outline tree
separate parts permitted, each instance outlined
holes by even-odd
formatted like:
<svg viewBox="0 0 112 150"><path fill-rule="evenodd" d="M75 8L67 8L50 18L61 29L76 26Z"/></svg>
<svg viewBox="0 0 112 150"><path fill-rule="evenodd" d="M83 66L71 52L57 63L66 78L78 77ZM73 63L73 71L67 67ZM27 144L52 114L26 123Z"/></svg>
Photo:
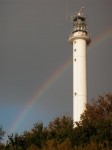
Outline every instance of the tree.
<svg viewBox="0 0 112 150"><path fill-rule="evenodd" d="M39 149L36 145L32 144L29 148L26 149L28 150L39 150Z"/></svg>
<svg viewBox="0 0 112 150"><path fill-rule="evenodd" d="M31 147L29 146L34 145L38 147L39 148L41 148L44 143L46 142L47 136L47 127L46 129L43 125L43 123L39 123L41 122L34 124L34 127L31 129L32 130L27 132L26 130L23 135L25 143L27 146L27 147Z"/></svg>
<svg viewBox="0 0 112 150"><path fill-rule="evenodd" d="M1 145L1 140L2 140L5 133L2 128L2 125L0 128L0 143Z"/></svg>
<svg viewBox="0 0 112 150"><path fill-rule="evenodd" d="M99 96L97 100L93 103L92 104L88 104L86 105L86 109L84 113L83 113L81 117L81 121L79 122L77 122L77 126L75 130L75 134L76 138L75 138L76 140L77 136L80 142L76 144L84 144L90 142L91 140L95 140L99 143L103 143L105 141L109 141L111 145L112 137L112 94L107 94L104 96Z"/></svg>
<svg viewBox="0 0 112 150"><path fill-rule="evenodd" d="M64 117L59 117L54 120L55 121L50 122L48 127L49 135L49 139L55 139L57 141L62 142L66 139L68 138L71 139L74 131L72 130L74 130L73 127L73 121L70 117L62 116Z"/></svg>
<svg viewBox="0 0 112 150"><path fill-rule="evenodd" d="M41 148L43 144L46 140L47 136L47 127L46 129L43 125L43 123L36 123L31 131L32 133L32 143L36 145L40 148Z"/></svg>
<svg viewBox="0 0 112 150"><path fill-rule="evenodd" d="M14 134L16 135L13 134L8 136L9 141L10 142L6 145L13 148L13 150L22 150L26 149L26 146L25 141L22 135Z"/></svg>
<svg viewBox="0 0 112 150"><path fill-rule="evenodd" d="M0 128L0 150L5 150L5 144L1 143L1 141L2 141L5 134L5 131L3 131L2 125Z"/></svg>
<svg viewBox="0 0 112 150"><path fill-rule="evenodd" d="M43 146L41 150L58 150L57 143L58 142L53 139L47 141L46 142Z"/></svg>
<svg viewBox="0 0 112 150"><path fill-rule="evenodd" d="M65 139L62 143L58 144L58 150L72 150L72 145L70 139Z"/></svg>

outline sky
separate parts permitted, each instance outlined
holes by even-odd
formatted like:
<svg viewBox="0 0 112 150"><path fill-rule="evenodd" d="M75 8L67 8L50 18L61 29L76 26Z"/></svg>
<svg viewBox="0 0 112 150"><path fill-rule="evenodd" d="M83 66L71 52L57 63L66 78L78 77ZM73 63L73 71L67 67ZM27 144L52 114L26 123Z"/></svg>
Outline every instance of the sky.
<svg viewBox="0 0 112 150"><path fill-rule="evenodd" d="M67 20L66 17L65 0L0 0L0 124L7 133L7 134L16 133L21 133L32 128L35 123L39 122L43 122L45 126L56 117L66 115L72 117L73 110L72 105L73 100L72 95L72 83L73 79L72 70L72 46L67 42L72 28L71 16L83 6L85 7L84 11L87 15L87 20L88 30L91 35L92 42L91 43L87 50L87 74L88 96L88 101L98 97L98 95L103 95L106 93L112 92L112 66L111 68L112 60L112 15L112 0L67 0Z"/></svg>

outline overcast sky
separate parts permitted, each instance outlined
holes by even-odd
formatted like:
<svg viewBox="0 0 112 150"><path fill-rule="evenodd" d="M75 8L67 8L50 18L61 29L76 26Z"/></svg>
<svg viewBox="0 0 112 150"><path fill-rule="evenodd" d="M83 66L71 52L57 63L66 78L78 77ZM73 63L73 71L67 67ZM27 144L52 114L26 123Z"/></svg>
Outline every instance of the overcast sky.
<svg viewBox="0 0 112 150"><path fill-rule="evenodd" d="M72 117L72 67L72 46L68 42L68 38L72 28L72 23L70 19L66 20L65 0L0 0L0 125L2 125L4 130L13 132L21 132L31 128L33 124L41 120L45 125L54 118L61 115L68 115ZM68 0L67 13L69 17L76 11L78 11L83 5L85 8L85 12L87 15L87 19L88 29L91 34L92 42L87 51L87 66L88 96L88 100L112 91L112 0ZM32 106L27 107L28 104ZM32 104L29 103L32 101Z"/></svg>

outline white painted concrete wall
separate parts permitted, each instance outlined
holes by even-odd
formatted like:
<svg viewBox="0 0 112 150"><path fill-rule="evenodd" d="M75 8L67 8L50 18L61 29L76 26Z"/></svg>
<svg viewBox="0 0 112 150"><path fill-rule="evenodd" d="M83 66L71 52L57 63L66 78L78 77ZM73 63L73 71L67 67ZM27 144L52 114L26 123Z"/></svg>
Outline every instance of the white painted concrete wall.
<svg viewBox="0 0 112 150"><path fill-rule="evenodd" d="M87 43L86 39L74 38L73 45L73 118L74 122L79 121L80 121L80 117L82 113L83 113L85 109L85 105L87 102L87 87L86 70L86 44L87 46L86 41Z"/></svg>

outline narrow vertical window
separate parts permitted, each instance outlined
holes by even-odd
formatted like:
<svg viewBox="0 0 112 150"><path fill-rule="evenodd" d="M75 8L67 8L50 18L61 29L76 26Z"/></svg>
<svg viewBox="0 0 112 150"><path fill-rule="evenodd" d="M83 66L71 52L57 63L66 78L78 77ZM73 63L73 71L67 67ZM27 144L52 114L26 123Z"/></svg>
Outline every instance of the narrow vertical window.
<svg viewBox="0 0 112 150"><path fill-rule="evenodd" d="M74 45L76 42L77 41L74 41Z"/></svg>

